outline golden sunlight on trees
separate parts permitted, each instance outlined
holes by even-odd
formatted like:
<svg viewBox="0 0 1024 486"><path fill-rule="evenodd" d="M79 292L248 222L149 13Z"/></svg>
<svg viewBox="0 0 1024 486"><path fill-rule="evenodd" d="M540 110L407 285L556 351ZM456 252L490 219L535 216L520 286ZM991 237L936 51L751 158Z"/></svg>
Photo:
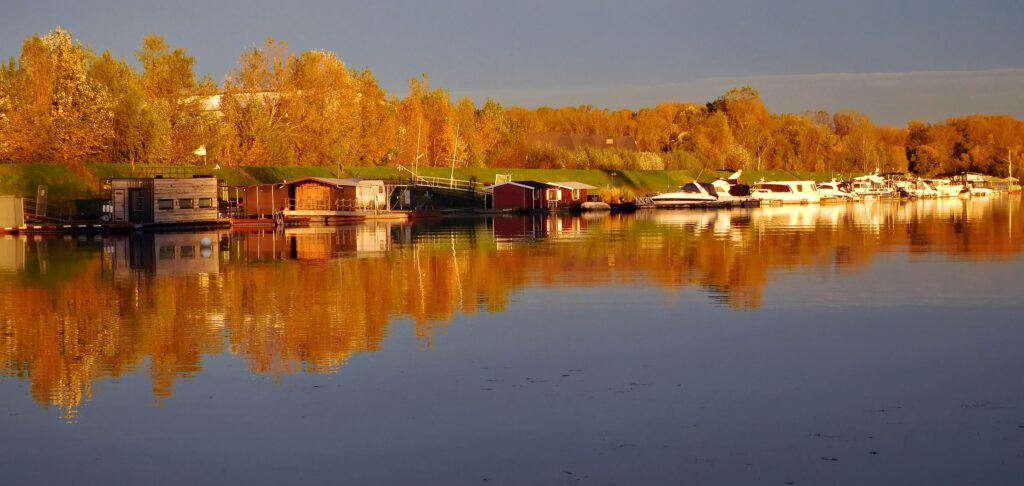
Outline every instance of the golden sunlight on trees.
<svg viewBox="0 0 1024 486"><path fill-rule="evenodd" d="M90 52L72 39L71 33L59 27L44 36L33 35L24 42L21 55L17 61L13 59L0 71L0 160L15 162L36 162L44 160L72 166L79 165L105 149L113 136L111 102L107 91L87 74Z"/></svg>
<svg viewBox="0 0 1024 486"><path fill-rule="evenodd" d="M503 106L490 98L479 105L468 99L453 100L446 90L432 85L427 74L410 80L406 96L399 98L382 89L369 69L352 69L335 53L317 50L295 53L284 42L269 38L263 46L246 49L220 87L210 76L196 81L193 57L153 33L145 36L135 56L141 69L106 52L98 56L72 39L71 33L59 28L46 35L27 37L19 57L0 66L0 163L50 162L76 166L93 161L121 163L197 164L207 162L238 166L269 165L450 165L458 131L457 165L479 167L639 169L721 169L825 171L833 173L907 171L930 175L968 170L1003 175L1009 171L1009 158L1024 159L1024 132L1020 121L1007 116L974 115L932 123L913 121L905 127L878 126L857 111L771 114L754 87L738 87L705 104L670 101L636 110L610 110L592 106L523 108ZM194 152L204 146L208 155L201 160ZM572 142L590 136L588 144Z"/></svg>

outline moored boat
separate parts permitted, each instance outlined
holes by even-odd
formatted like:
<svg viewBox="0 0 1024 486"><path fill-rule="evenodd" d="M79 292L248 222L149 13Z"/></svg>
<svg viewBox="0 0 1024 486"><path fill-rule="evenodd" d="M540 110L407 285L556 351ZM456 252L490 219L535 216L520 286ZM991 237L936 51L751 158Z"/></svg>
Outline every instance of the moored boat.
<svg viewBox="0 0 1024 486"><path fill-rule="evenodd" d="M708 183L691 182L680 187L677 191L661 194L651 197L652 204L656 207L683 207L709 203L718 201L715 188L712 184Z"/></svg>
<svg viewBox="0 0 1024 486"><path fill-rule="evenodd" d="M857 201L861 198L851 190L849 183L840 181L834 179L830 181L817 184L817 189L822 201Z"/></svg>
<svg viewBox="0 0 1024 486"><path fill-rule="evenodd" d="M821 198L814 181L779 181L767 182L761 181L751 187L751 197L764 203L797 204L819 203Z"/></svg>

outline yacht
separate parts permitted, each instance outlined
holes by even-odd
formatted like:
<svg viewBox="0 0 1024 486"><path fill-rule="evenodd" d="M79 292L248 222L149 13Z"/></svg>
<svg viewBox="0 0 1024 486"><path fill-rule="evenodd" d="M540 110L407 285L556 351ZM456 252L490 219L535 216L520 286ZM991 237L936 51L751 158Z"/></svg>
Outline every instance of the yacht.
<svg viewBox="0 0 1024 486"><path fill-rule="evenodd" d="M828 182L818 183L817 188L819 194L822 200L849 201L857 201L861 198L851 190L849 183L833 180Z"/></svg>
<svg viewBox="0 0 1024 486"><path fill-rule="evenodd" d="M779 181L767 182L761 181L751 187L751 194L753 198L765 203L780 203L784 204L791 203L819 203L821 198L814 181Z"/></svg>

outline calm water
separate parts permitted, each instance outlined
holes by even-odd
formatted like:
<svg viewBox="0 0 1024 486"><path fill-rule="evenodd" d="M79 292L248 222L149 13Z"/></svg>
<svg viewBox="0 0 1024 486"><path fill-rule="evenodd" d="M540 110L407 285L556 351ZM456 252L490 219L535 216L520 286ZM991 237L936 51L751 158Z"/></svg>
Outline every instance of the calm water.
<svg viewBox="0 0 1024 486"><path fill-rule="evenodd" d="M0 483L5 484L612 484L1019 484L1024 474L1024 305L1024 211L1018 196L990 199L771 208L730 211L662 211L623 215L475 219L270 232L157 233L124 238L0 237Z"/></svg>

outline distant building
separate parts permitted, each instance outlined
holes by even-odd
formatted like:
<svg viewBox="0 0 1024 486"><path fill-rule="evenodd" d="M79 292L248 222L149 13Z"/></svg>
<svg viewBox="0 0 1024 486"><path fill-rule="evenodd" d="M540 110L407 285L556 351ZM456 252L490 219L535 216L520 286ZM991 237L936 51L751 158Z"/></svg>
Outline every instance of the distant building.
<svg viewBox="0 0 1024 486"><path fill-rule="evenodd" d="M218 221L218 183L216 178L211 176L195 176L191 177L167 178L158 177L148 178L123 178L110 180L110 199L109 214L112 222L148 224L178 224L211 223Z"/></svg>
<svg viewBox="0 0 1024 486"><path fill-rule="evenodd" d="M585 148L615 148L632 151L638 151L636 141L631 136L617 136L586 134L578 134L563 132L545 132L541 133L526 134L526 143L531 146L548 146L570 150Z"/></svg>

